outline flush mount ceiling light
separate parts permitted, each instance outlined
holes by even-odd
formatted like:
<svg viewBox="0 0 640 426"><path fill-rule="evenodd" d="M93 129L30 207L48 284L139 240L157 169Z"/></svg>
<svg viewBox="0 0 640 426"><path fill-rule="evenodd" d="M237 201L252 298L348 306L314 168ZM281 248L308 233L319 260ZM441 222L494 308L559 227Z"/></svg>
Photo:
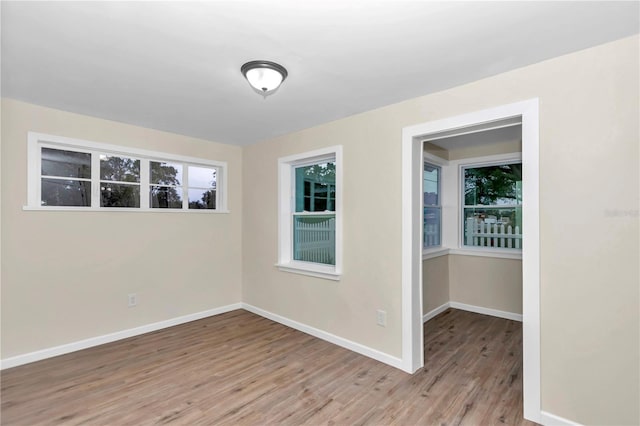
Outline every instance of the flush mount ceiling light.
<svg viewBox="0 0 640 426"><path fill-rule="evenodd" d="M288 73L284 67L276 63L262 60L246 62L241 68L242 73L253 88L265 98L276 91L287 77Z"/></svg>

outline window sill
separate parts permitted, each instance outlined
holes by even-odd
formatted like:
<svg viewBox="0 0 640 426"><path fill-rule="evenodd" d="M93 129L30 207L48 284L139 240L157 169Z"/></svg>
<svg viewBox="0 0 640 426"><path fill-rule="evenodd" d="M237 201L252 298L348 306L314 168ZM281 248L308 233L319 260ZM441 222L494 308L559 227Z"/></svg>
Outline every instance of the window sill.
<svg viewBox="0 0 640 426"><path fill-rule="evenodd" d="M339 281L341 277L341 273L336 272L336 268L331 266L324 266L322 265L304 262L290 262L288 263L279 263L275 265L280 271L310 276L318 278L326 279L335 281Z"/></svg>
<svg viewBox="0 0 640 426"><path fill-rule="evenodd" d="M456 255L486 257L521 260L522 258L522 251L483 250L473 249L450 249L448 254Z"/></svg>
<svg viewBox="0 0 640 426"><path fill-rule="evenodd" d="M125 207L121 208L112 208L102 207L98 208L86 207L71 207L55 206L43 207L23 206L23 211L43 211L86 212L116 212L139 213L178 213L201 214L227 214L231 212L227 210L189 209L190 210L181 209L141 208L129 208Z"/></svg>
<svg viewBox="0 0 640 426"><path fill-rule="evenodd" d="M444 256L449 254L450 250L447 248L437 247L439 248L424 249L422 253L422 260L425 260L434 258Z"/></svg>

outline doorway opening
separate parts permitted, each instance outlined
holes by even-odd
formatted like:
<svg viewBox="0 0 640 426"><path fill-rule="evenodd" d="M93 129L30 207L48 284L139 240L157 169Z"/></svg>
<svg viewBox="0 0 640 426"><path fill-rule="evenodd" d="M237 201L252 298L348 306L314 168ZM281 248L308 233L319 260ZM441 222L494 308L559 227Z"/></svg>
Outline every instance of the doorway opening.
<svg viewBox="0 0 640 426"><path fill-rule="evenodd" d="M524 418L540 422L540 335L539 278L538 101L535 99L403 128L403 369L413 373L424 365L423 328L423 280L422 268L425 233L429 234L431 242L440 242L440 251L447 250L447 255L458 250L487 250L499 251L506 257L514 256L514 250L509 250L507 240L515 249L516 241L521 242L522 272L523 370ZM516 165L512 153L495 153L496 147L490 148L470 145L469 136L475 134L474 141L515 130L521 131L522 148L521 155L521 185L517 188L524 203L500 207L473 203L460 194L461 182L465 182L465 170L471 171L474 167L462 167L464 158L450 158L450 152L457 151L452 157L461 157L481 153L493 155L478 155L472 158L484 160L475 163L476 168L493 167L501 161ZM425 156L437 163L441 158L440 170L443 184L449 181L450 189L441 191L443 196L441 204L430 204L427 218L428 226L424 227L425 197L423 190L425 175ZM441 233L435 240L433 226L438 224L437 215L440 214ZM497 227L501 231L510 227L510 236L495 236ZM527 233L524 241L514 232L516 226ZM479 173L492 173L490 169L472 171ZM512 175L519 172L515 166L509 171ZM494 307L493 311L508 312ZM428 251L434 252L434 247L428 247ZM485 235L474 235L478 231ZM434 174L431 167L428 174Z"/></svg>

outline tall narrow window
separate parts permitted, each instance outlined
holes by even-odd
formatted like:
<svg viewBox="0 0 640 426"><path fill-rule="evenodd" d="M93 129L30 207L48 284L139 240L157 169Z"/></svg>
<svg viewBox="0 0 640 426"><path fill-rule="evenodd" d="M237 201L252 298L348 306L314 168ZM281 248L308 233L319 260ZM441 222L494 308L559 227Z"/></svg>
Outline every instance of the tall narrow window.
<svg viewBox="0 0 640 426"><path fill-rule="evenodd" d="M341 270L342 237L341 214L341 167L342 149L340 145L279 159L279 257L277 266L280 270L336 280L340 278Z"/></svg>
<svg viewBox="0 0 640 426"><path fill-rule="evenodd" d="M293 214L293 260L335 265L335 176L336 168L335 161L329 161L306 166L295 167L295 210Z"/></svg>
<svg viewBox="0 0 640 426"><path fill-rule="evenodd" d="M429 248L441 246L441 188L441 168L435 165L425 162L423 173L423 195L424 233L423 244L425 249Z"/></svg>
<svg viewBox="0 0 640 426"><path fill-rule="evenodd" d="M463 220L463 242L465 246L513 249L518 250L522 248L522 166L521 162L513 163L463 168L463 191L464 203L462 216Z"/></svg>

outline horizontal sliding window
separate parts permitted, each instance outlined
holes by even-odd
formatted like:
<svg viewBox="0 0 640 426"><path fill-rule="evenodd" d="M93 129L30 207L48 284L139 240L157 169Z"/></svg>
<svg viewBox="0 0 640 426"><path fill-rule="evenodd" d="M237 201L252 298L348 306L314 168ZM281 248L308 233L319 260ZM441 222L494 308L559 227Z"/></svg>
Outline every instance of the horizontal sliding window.
<svg viewBox="0 0 640 426"><path fill-rule="evenodd" d="M226 207L225 180L227 163L198 158L187 157L78 140L30 132L28 140L29 162L28 208L48 210L146 210L225 211Z"/></svg>

